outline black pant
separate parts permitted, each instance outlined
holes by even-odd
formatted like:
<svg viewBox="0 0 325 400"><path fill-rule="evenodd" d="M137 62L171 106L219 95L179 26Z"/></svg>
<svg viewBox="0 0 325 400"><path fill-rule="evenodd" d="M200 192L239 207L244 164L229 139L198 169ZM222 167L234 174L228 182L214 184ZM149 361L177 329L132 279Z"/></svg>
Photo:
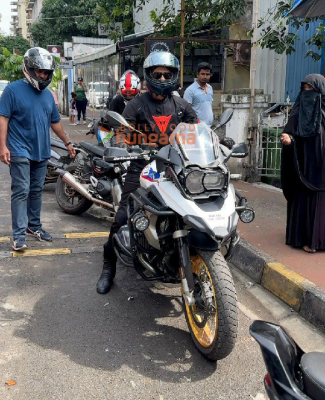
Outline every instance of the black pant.
<svg viewBox="0 0 325 400"><path fill-rule="evenodd" d="M86 113L87 99L86 99L79 101L80 100L76 100L76 105L78 116L78 121L80 121L81 117L81 112L83 116L83 120L86 121Z"/></svg>
<svg viewBox="0 0 325 400"><path fill-rule="evenodd" d="M140 172L128 172L126 176L125 182L122 191L121 199L118 210L115 216L115 218L110 230L110 234L108 240L104 245L104 264L107 266L114 267L116 266L117 258L113 246L113 236L119 231L120 227L126 224L127 220L127 201L129 194L133 192L140 186L139 179Z"/></svg>

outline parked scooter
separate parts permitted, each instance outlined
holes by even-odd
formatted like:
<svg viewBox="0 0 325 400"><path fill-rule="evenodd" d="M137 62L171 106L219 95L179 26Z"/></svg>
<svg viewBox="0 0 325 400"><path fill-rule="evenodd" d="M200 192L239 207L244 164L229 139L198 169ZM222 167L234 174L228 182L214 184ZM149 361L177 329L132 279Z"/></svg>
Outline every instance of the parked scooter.
<svg viewBox="0 0 325 400"><path fill-rule="evenodd" d="M267 369L267 373L264 379L265 388L269 398L272 400L325 400L325 353L317 352L304 353L300 347L295 342L280 326L268 322L260 321L254 321L250 327L250 333L260 346L264 360Z"/></svg>
<svg viewBox="0 0 325 400"><path fill-rule="evenodd" d="M235 145L231 150L219 143L217 136L205 123L189 124L181 123L176 128L170 138L170 144L164 146L158 152L150 147L138 154L130 153L124 148L111 147L105 150L104 160L110 163L139 159L152 160L140 174L140 188L130 194L127 207L128 221L113 237L114 249L119 260L127 266L133 266L143 279L150 281L155 280L172 283L180 283L186 320L194 343L203 356L211 360L219 360L229 355L235 344L238 323L236 289L226 260L230 257L234 247L238 241L237 224L240 217L245 222L251 222L254 217L254 211L246 206L246 199L241 197L237 206L235 190L230 182L230 173L226 165L230 157L246 157L248 153L246 144ZM107 111L108 118L135 131L118 113ZM228 111L221 116L219 127L226 124L232 116L232 112Z"/></svg>

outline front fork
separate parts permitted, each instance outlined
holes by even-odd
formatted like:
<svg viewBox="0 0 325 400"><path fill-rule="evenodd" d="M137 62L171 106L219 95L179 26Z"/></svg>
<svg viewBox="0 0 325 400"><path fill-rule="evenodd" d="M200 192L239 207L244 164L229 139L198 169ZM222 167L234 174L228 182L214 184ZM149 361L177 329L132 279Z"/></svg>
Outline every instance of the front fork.
<svg viewBox="0 0 325 400"><path fill-rule="evenodd" d="M194 289L194 282L192 270L190 254L188 245L185 239L189 231L180 229L173 232L173 237L177 242L180 265L179 271L183 290L183 296L185 301L187 305L192 306L195 304Z"/></svg>

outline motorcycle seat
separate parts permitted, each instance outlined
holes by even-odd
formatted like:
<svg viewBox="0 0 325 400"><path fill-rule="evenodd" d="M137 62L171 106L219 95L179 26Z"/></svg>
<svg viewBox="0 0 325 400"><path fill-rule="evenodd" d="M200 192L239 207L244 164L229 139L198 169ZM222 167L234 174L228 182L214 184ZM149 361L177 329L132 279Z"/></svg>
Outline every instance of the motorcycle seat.
<svg viewBox="0 0 325 400"><path fill-rule="evenodd" d="M314 400L324 400L325 396L325 377L324 373L325 369L325 353L317 352L311 352L303 355L301 359L301 368L303 377L304 387L304 393Z"/></svg>
<svg viewBox="0 0 325 400"><path fill-rule="evenodd" d="M105 148L86 141L82 141L78 144L90 152L97 155L98 156L103 157L105 149Z"/></svg>

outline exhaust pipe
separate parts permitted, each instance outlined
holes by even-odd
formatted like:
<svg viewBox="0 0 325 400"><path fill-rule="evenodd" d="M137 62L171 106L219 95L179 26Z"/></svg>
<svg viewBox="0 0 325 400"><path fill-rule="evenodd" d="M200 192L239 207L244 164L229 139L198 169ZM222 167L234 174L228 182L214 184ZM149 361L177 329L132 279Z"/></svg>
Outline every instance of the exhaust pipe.
<svg viewBox="0 0 325 400"><path fill-rule="evenodd" d="M94 203L99 205L110 209L115 210L115 208L112 204L96 198L91 195L74 177L72 174L66 171L60 171L60 174L64 182L65 182L75 189L78 192L86 198Z"/></svg>

